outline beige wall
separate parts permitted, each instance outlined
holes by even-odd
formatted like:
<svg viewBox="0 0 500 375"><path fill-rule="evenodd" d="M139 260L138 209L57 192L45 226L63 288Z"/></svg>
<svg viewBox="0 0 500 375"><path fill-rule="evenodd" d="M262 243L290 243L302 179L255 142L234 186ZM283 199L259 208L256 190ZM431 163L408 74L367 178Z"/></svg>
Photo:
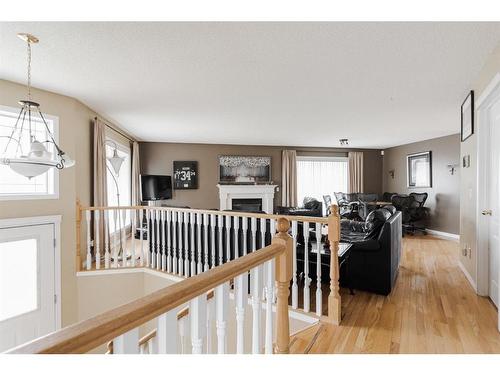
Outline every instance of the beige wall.
<svg viewBox="0 0 500 375"><path fill-rule="evenodd" d="M0 218L7 218L49 215L62 215L61 230L61 246L62 310L62 326L75 322L77 318L77 292L75 270L75 204L77 197L86 205L90 203L91 187L91 120L95 116L94 112L76 100L72 98L44 91L33 89L33 99L41 103L41 109L45 113L59 117L59 141L61 148L76 160L76 167L65 170L59 172L59 199L51 200L36 200L0 201ZM0 79L0 104L13 107L18 107L17 101L24 98L26 94L24 86Z"/></svg>
<svg viewBox="0 0 500 375"><path fill-rule="evenodd" d="M173 205L186 206L194 208L219 209L218 190L216 186L218 182L218 155L242 155L271 156L272 160L271 172L273 183L281 185L281 151L285 148L296 149L299 155L333 156L346 155L347 149L311 148L273 146L254 146L232 145L159 143L148 142L140 144L141 160L141 172L145 174L163 174L172 175L173 160L187 160L198 161L198 170L199 174L198 189L190 190L180 190L174 191L173 199L168 203ZM365 191L381 193L382 189L382 158L379 150L363 150L364 154L364 171ZM275 205L281 204L281 195L278 191L275 196Z"/></svg>
<svg viewBox="0 0 500 375"><path fill-rule="evenodd" d="M460 138L459 134L408 144L387 149L385 152L383 165L384 191L407 194L411 192L427 192L429 196L426 204L430 211L430 215L425 225L429 229L455 234L459 234L460 192L460 167L457 167L455 174L451 176L447 164L458 164L460 157ZM408 154L432 150L432 188L407 189L407 175L406 158ZM395 171L394 178L389 175L390 169Z"/></svg>
<svg viewBox="0 0 500 375"><path fill-rule="evenodd" d="M461 204L460 217L460 239L461 249L470 248L470 255L464 255L460 252L460 260L464 267L470 275L473 280L477 283L477 273L476 269L477 265L476 228L476 215L478 208L476 204L477 194L477 137L475 133L465 141L461 143L460 152L461 158L465 155L470 155L471 166L468 168L462 168L461 172L460 191ZM471 86L475 93L475 101L479 98L489 83L496 74L500 73L500 45L498 45L487 60L476 80ZM456 103L458 108L461 103ZM464 98L468 94L464 92ZM475 125L477 128L477 121Z"/></svg>

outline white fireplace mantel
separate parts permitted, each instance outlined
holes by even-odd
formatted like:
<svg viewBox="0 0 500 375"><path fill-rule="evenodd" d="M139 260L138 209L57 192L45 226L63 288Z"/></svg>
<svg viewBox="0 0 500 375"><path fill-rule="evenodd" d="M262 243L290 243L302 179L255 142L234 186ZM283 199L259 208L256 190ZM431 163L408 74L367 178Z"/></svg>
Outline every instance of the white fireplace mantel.
<svg viewBox="0 0 500 375"><path fill-rule="evenodd" d="M274 196L277 185L224 185L218 184L220 204L219 210L227 210L232 209L232 199L262 199L262 210L269 214L273 214L273 206Z"/></svg>

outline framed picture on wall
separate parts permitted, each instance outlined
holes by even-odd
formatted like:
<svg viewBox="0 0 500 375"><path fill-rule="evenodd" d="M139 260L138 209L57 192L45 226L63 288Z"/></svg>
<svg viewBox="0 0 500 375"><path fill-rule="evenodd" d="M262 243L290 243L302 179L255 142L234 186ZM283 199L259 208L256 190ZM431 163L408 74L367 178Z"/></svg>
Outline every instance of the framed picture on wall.
<svg viewBox="0 0 500 375"><path fill-rule="evenodd" d="M470 90L470 92L462 104L461 109L461 142L465 141L468 138L474 133L474 92Z"/></svg>
<svg viewBox="0 0 500 375"><path fill-rule="evenodd" d="M198 189L198 161L174 161L173 164L174 184L174 188L178 190L187 189Z"/></svg>
<svg viewBox="0 0 500 375"><path fill-rule="evenodd" d="M408 188L425 188L432 187L432 155L431 151L418 153L407 155L407 184Z"/></svg>

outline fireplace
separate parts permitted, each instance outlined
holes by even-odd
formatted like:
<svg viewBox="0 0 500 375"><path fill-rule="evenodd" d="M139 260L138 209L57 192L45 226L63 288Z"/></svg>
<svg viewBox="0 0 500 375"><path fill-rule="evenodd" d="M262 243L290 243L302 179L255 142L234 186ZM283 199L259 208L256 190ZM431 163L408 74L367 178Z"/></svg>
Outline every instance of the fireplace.
<svg viewBox="0 0 500 375"><path fill-rule="evenodd" d="M269 214L273 214L273 207L274 195L277 185L265 184L248 185L244 184L234 184L232 185L220 184L216 186L219 188L220 210L238 210L253 211L258 210ZM256 207L258 203L260 207Z"/></svg>
<svg viewBox="0 0 500 375"><path fill-rule="evenodd" d="M234 199L233 197L232 202L232 210L238 211L251 212L262 212L262 199L258 198L239 198Z"/></svg>

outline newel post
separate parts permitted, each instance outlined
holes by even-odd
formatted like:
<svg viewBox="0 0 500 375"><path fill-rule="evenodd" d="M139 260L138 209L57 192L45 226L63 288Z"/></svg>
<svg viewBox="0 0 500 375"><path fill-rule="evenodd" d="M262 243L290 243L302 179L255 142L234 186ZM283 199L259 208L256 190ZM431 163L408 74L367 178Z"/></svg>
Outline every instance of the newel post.
<svg viewBox="0 0 500 375"><path fill-rule="evenodd" d="M339 273L338 252L340 237L340 219L338 205L331 205L331 213L328 218L328 235L330 250L330 293L328 299L328 320L334 324L339 325L341 320L341 300L339 282Z"/></svg>
<svg viewBox="0 0 500 375"><path fill-rule="evenodd" d="M82 263L81 262L81 229L82 209L81 204L79 199L77 199L76 204L76 272L77 272L81 271L81 267ZM91 229L86 229L89 230Z"/></svg>
<svg viewBox="0 0 500 375"><path fill-rule="evenodd" d="M293 241L288 232L290 225L289 221L284 218L279 218L277 224L278 234L273 237L272 243L286 246L284 251L276 258L276 287L277 291L276 316L276 343L275 352L278 354L284 354L289 353L290 332L289 325L288 303L290 282L292 278L292 267L293 257L292 253Z"/></svg>

